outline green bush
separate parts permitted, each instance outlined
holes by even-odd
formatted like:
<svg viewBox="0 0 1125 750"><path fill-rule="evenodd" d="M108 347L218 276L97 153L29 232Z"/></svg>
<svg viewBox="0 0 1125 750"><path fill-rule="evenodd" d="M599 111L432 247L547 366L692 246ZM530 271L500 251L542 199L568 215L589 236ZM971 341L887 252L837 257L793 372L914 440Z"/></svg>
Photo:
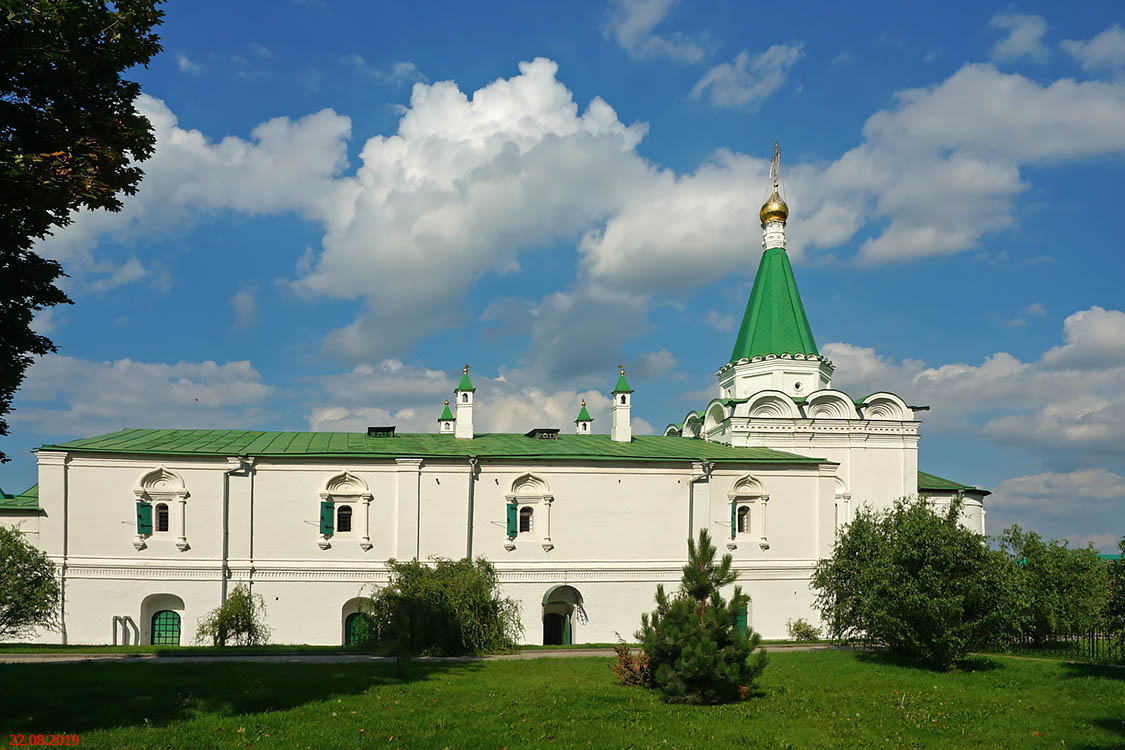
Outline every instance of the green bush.
<svg viewBox="0 0 1125 750"><path fill-rule="evenodd" d="M1108 631L1117 633L1125 641L1125 537L1119 543L1121 557L1108 563L1109 595L1104 617L1105 626Z"/></svg>
<svg viewBox="0 0 1125 750"><path fill-rule="evenodd" d="M37 627L54 628L57 622L60 588L55 575L55 567L45 553L39 550L26 541L18 530L0 524L0 641L11 639L28 633Z"/></svg>
<svg viewBox="0 0 1125 750"><path fill-rule="evenodd" d="M969 652L1004 643L1017 631L1019 622L1018 587L1011 564L1002 552L988 549L984 537L958 524L962 503L955 500L941 515L935 513L925 498L898 500L890 511L879 513L863 507L837 540L832 557L818 562L811 581L827 632L835 639L883 644L895 652L947 672Z"/></svg>
<svg viewBox="0 0 1125 750"><path fill-rule="evenodd" d="M1085 632L1097 627L1109 602L1110 592L1107 567L1093 548L1070 549L1065 541L1052 540L1047 542L1034 532L1024 532L1018 525L1005 530L998 539L1000 546L1012 562L1018 584L1020 624L1021 632L1041 646L1052 634Z"/></svg>
<svg viewBox="0 0 1125 750"><path fill-rule="evenodd" d="M786 625L787 631L790 639L797 641L814 641L820 639L820 629L814 626L803 618L799 618L796 620L787 620Z"/></svg>
<svg viewBox="0 0 1125 750"><path fill-rule="evenodd" d="M247 585L241 584L232 589L224 603L219 607L209 612L199 623L196 634L196 641L200 643L209 643L215 646L254 646L268 644L270 631L266 623L266 612L264 598L260 595L251 593Z"/></svg>
<svg viewBox="0 0 1125 750"><path fill-rule="evenodd" d="M712 704L744 699L765 666L766 656L759 648L760 636L748 627L738 628L739 614L745 611L749 599L736 585L729 603L723 600L718 588L736 581L737 575L731 568L732 558L728 553L715 565L716 550L706 530L701 530L698 543L688 539L688 563L684 567L680 590L670 599L661 584L656 590L656 611L642 615L642 625L636 636L647 659L651 682L669 702Z"/></svg>
<svg viewBox="0 0 1125 750"><path fill-rule="evenodd" d="M387 586L375 592L370 607L372 633L378 650L391 653L441 656L446 655L471 655L508 651L516 648L522 630L518 604L510 598L501 598L495 567L483 557L475 560L434 558L427 562L387 560L391 580Z"/></svg>

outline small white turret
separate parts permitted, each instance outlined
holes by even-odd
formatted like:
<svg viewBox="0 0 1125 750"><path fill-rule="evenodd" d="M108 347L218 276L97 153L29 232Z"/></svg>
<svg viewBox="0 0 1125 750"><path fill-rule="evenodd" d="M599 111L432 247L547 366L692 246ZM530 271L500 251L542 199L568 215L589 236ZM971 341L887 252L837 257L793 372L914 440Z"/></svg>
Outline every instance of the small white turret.
<svg viewBox="0 0 1125 750"><path fill-rule="evenodd" d="M462 379L454 391L456 408L455 429L454 433L456 438L463 439L472 439L474 436L472 416L473 404L473 398L475 390L469 378L469 365L465 364Z"/></svg>
<svg viewBox="0 0 1125 750"><path fill-rule="evenodd" d="M623 365L618 365L620 373L619 379L615 388L611 394L613 400L611 438L615 442L632 442L630 409L632 390L627 382Z"/></svg>

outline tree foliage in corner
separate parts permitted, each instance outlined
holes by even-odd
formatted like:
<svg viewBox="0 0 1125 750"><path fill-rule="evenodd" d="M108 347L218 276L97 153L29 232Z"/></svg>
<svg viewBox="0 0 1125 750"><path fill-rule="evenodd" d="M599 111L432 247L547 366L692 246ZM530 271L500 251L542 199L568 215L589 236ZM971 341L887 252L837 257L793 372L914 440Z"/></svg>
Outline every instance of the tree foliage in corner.
<svg viewBox="0 0 1125 750"><path fill-rule="evenodd" d="M120 78L124 70L147 63L161 48L154 30L164 14L155 8L159 0L0 0L0 436L8 434L7 415L16 390L33 358L56 350L52 342L30 328L35 312L70 300L54 283L63 274L60 265L31 251L35 242L68 223L77 209L121 210L121 194L133 195L143 174L136 164L152 155L156 140L150 122L134 108L140 85Z"/></svg>
<svg viewBox="0 0 1125 750"><path fill-rule="evenodd" d="M728 702L745 698L766 665L766 655L759 648L760 636L748 627L738 628L739 615L748 606L749 598L736 586L729 602L724 601L719 588L735 581L738 575L732 569L732 556L728 553L716 564L716 550L707 531L701 529L698 542L688 539L688 563L684 566L680 589L673 597L667 596L662 585L657 587L655 612L642 615L642 626L636 635L647 658L650 680L669 702L712 704Z"/></svg>
<svg viewBox="0 0 1125 750"><path fill-rule="evenodd" d="M487 559L480 557L475 560L434 558L427 562L387 560L390 577L389 584L374 593L369 611L371 632L378 650L403 656L412 655L440 656L485 654L511 650L516 647L521 631L518 602L501 596L496 569Z"/></svg>
<svg viewBox="0 0 1125 750"><path fill-rule="evenodd" d="M954 500L943 513L937 514L925 498L899 500L885 513L862 509L837 540L832 557L819 561L812 578L817 604L830 636L837 639L884 644L893 652L912 658L947 672L971 651L1005 642L1018 629L1017 581L1005 554L987 547L986 538L963 527L958 521L963 502Z"/></svg>
<svg viewBox="0 0 1125 750"><path fill-rule="evenodd" d="M52 628L56 625L60 590L55 574L55 567L45 553L35 548L25 540L20 532L0 524L0 641L22 636L37 627Z"/></svg>
<svg viewBox="0 0 1125 750"><path fill-rule="evenodd" d="M1061 633L1082 633L1096 628L1109 601L1109 584L1108 567L1093 548L1070 549L1065 541L1046 541L1035 532L1025 532L1017 525L1003 531L999 539L1000 547L1009 555L1019 584L1020 627L1023 634L1033 639L1037 646L1042 646L1050 635Z"/></svg>
<svg viewBox="0 0 1125 750"><path fill-rule="evenodd" d="M241 584L233 589L224 603L219 607L211 611L200 620L196 634L196 641L200 643L209 643L214 646L252 646L265 645L269 642L270 630L266 623L267 619L265 601L261 595L251 593L247 585Z"/></svg>
<svg viewBox="0 0 1125 750"><path fill-rule="evenodd" d="M1118 634L1119 638L1125 641L1125 538L1121 538L1118 548L1122 557L1107 563L1107 573L1109 581L1109 591L1108 600L1104 616L1104 621L1107 629Z"/></svg>

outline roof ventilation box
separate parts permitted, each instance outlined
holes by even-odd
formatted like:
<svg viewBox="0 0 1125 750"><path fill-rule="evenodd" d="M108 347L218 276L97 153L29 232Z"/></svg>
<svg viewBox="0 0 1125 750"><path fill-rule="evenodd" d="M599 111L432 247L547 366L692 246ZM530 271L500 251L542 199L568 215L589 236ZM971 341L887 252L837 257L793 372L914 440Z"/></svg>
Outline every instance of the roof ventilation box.
<svg viewBox="0 0 1125 750"><path fill-rule="evenodd" d="M535 428L524 435L527 437L540 440L557 440L559 435L560 430L556 428Z"/></svg>
<svg viewBox="0 0 1125 750"><path fill-rule="evenodd" d="M367 430L367 438L393 438L395 434L395 426L379 426L375 427L369 427Z"/></svg>

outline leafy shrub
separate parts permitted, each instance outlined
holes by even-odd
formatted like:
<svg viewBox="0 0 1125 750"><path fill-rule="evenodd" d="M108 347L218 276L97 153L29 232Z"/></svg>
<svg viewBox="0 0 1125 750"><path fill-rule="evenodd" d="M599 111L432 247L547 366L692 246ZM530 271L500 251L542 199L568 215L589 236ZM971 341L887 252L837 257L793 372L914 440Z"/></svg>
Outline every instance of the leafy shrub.
<svg viewBox="0 0 1125 750"><path fill-rule="evenodd" d="M1108 563L1109 595L1104 617L1105 626L1107 630L1118 633L1121 638L1125 641L1125 537L1119 543L1121 557Z"/></svg>
<svg viewBox="0 0 1125 750"><path fill-rule="evenodd" d="M998 539L1001 549L1010 557L1018 584L1020 624L1021 632L1041 646L1051 634L1085 632L1097 627L1108 604L1110 595L1108 569L1093 548L1070 549L1065 541L1045 541L1035 532L1024 532L1018 525L1005 530Z"/></svg>
<svg viewBox="0 0 1125 750"><path fill-rule="evenodd" d="M501 598L495 567L482 556L476 560L433 558L428 562L387 560L387 565L391 572L389 584L373 594L370 610L372 633L378 650L398 654L439 655L471 655L513 650L517 645L522 629L519 617L519 604L509 598Z"/></svg>
<svg viewBox="0 0 1125 750"><path fill-rule="evenodd" d="M264 645L268 643L270 630L266 623L266 611L264 599L261 595L251 593L247 585L241 583L230 592L226 601L219 607L209 612L199 623L195 641L221 647L230 645L243 646Z"/></svg>
<svg viewBox="0 0 1125 750"><path fill-rule="evenodd" d="M643 651L633 653L627 644L619 636L619 642L613 646L617 660L608 666L619 682L624 685L633 686L650 687L652 683L647 656Z"/></svg>
<svg viewBox="0 0 1125 750"><path fill-rule="evenodd" d="M55 567L47 555L27 542L18 530L0 524L0 641L14 638L25 634L37 627L53 628L57 622L60 588L55 575Z"/></svg>
<svg viewBox="0 0 1125 750"><path fill-rule="evenodd" d="M790 639L797 641L814 641L820 639L820 628L814 626L803 618L799 618L796 620L787 620L786 625L787 631Z"/></svg>
<svg viewBox="0 0 1125 750"><path fill-rule="evenodd" d="M728 553L717 566L715 560L716 550L706 530L701 530L698 543L688 539L688 563L684 567L680 590L670 599L661 584L656 590L656 611L642 615L642 628L636 634L648 663L652 683L671 702L714 704L743 699L766 665L765 653L759 650L760 636L747 627L743 630L736 625L749 600L737 585L729 602L723 600L718 588L736 581L737 575L731 568L732 558Z"/></svg>
<svg viewBox="0 0 1125 750"><path fill-rule="evenodd" d="M828 634L837 639L884 644L893 651L947 672L970 651L1001 644L1017 630L1019 620L1015 576L1004 553L987 548L984 537L958 524L962 503L956 500L940 515L934 512L926 498L896 501L892 509L882 513L862 508L836 542L832 557L819 561L811 580Z"/></svg>

